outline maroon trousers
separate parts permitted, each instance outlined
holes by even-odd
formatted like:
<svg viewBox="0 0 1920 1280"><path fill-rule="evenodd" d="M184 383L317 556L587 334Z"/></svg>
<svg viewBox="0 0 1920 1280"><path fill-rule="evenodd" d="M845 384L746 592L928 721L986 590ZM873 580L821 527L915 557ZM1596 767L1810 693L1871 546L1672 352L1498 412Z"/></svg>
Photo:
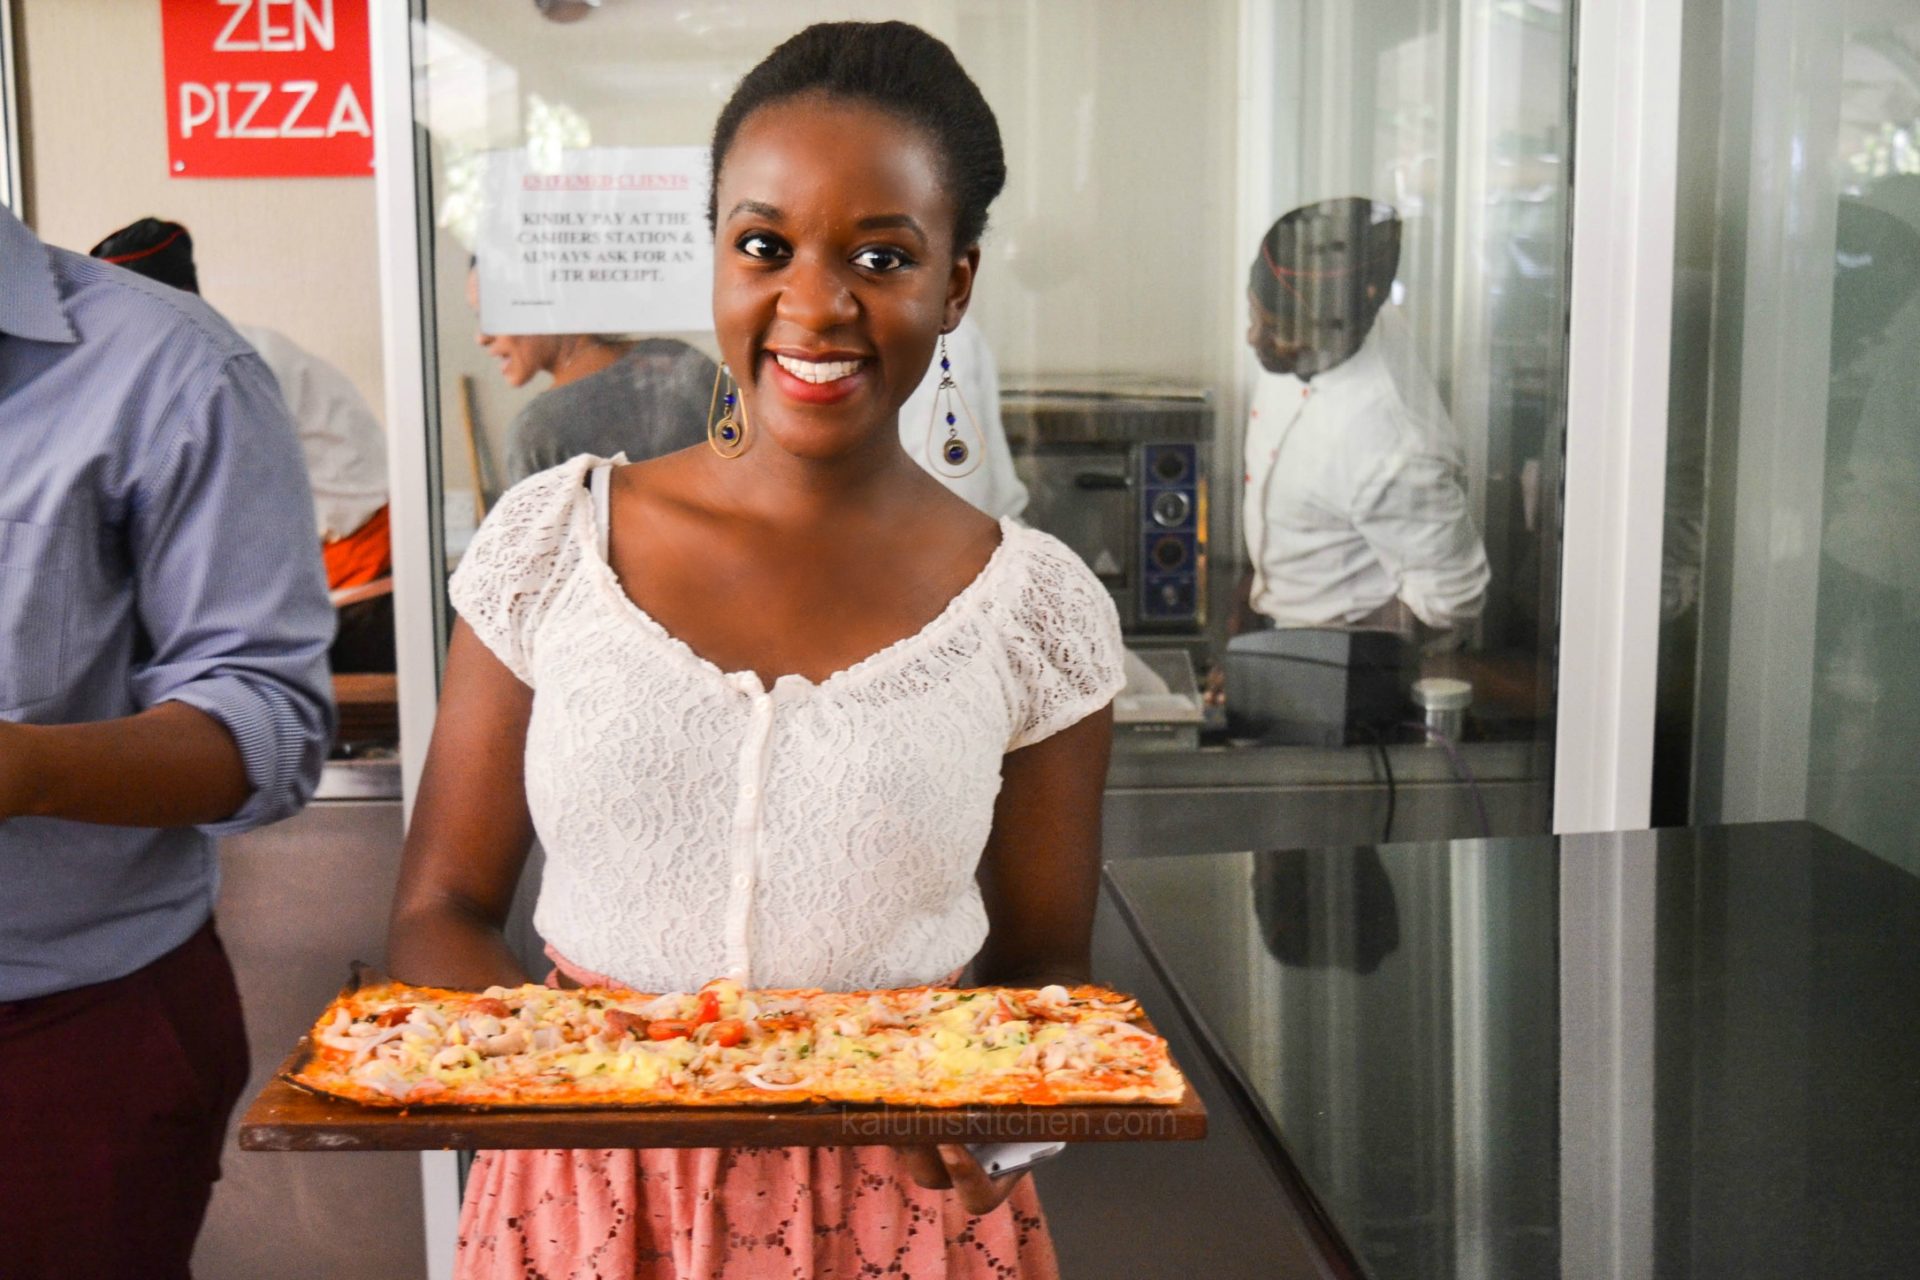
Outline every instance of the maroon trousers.
<svg viewBox="0 0 1920 1280"><path fill-rule="evenodd" d="M182 946L125 978L0 1006L0 1274L11 1280L184 1280L219 1167L226 1123L248 1077L249 1057L233 973L211 921Z"/></svg>

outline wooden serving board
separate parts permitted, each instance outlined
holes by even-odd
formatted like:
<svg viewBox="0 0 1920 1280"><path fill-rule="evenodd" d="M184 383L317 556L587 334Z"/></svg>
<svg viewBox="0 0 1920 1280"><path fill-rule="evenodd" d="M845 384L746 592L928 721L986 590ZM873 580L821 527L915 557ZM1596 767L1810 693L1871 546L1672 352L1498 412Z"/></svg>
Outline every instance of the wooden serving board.
<svg viewBox="0 0 1920 1280"><path fill-rule="evenodd" d="M643 1107L547 1110L370 1107L313 1093L286 1079L306 1059L305 1039L246 1110L237 1137L243 1151L349 1151L887 1145L1032 1141L1195 1141L1207 1136L1207 1113L1190 1080L1180 1103L1046 1106L1012 1105L944 1108L838 1104L803 1104L788 1108Z"/></svg>
<svg viewBox="0 0 1920 1280"><path fill-rule="evenodd" d="M1178 1104L928 1107L817 1103L747 1107L468 1108L447 1106L373 1107L319 1094L291 1082L307 1061L312 1044L304 1035L281 1068L243 1114L238 1136L240 1149L271 1151L349 1151L892 1145L945 1142L1087 1141L1185 1141L1205 1138L1207 1112L1189 1080ZM386 975L356 961L342 994L387 981ZM1135 1020L1144 1030L1154 1030L1144 1016Z"/></svg>

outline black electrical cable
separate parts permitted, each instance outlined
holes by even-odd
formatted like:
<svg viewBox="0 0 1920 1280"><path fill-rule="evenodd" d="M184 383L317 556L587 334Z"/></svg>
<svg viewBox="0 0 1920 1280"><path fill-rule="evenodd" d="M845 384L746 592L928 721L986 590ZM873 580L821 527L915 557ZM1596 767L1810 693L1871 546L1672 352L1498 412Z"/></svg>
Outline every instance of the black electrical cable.
<svg viewBox="0 0 1920 1280"><path fill-rule="evenodd" d="M1384 738L1375 726L1363 724L1359 726L1369 733L1378 756L1387 786L1387 805L1379 843L1389 843L1397 806L1397 784Z"/></svg>

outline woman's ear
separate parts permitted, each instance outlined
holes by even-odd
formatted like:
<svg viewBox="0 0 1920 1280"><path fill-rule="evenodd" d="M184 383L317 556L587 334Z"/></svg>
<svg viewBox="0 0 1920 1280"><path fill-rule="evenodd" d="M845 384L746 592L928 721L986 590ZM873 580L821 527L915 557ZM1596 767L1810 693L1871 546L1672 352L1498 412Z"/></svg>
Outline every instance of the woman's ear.
<svg viewBox="0 0 1920 1280"><path fill-rule="evenodd" d="M970 304L972 288L980 260L980 249L977 244L970 247L953 262L949 277L941 332L952 332L964 317Z"/></svg>

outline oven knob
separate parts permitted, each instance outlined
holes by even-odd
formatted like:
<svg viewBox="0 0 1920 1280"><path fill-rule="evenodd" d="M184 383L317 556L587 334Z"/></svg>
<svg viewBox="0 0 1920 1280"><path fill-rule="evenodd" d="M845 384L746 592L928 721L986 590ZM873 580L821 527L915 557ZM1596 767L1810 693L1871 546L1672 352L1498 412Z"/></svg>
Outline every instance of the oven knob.
<svg viewBox="0 0 1920 1280"><path fill-rule="evenodd" d="M1192 512L1192 502L1188 494L1180 491L1167 491L1156 495L1151 505L1151 515L1155 523L1163 527L1174 527L1185 523Z"/></svg>
<svg viewBox="0 0 1920 1280"><path fill-rule="evenodd" d="M1188 464L1185 455L1178 449L1169 448L1159 451L1152 461L1152 468L1160 483L1171 484L1182 480L1188 474Z"/></svg>
<svg viewBox="0 0 1920 1280"><path fill-rule="evenodd" d="M1156 567L1163 571L1172 571L1181 567L1187 560L1187 549L1182 541L1175 537L1165 537L1158 540L1153 546L1151 554Z"/></svg>

